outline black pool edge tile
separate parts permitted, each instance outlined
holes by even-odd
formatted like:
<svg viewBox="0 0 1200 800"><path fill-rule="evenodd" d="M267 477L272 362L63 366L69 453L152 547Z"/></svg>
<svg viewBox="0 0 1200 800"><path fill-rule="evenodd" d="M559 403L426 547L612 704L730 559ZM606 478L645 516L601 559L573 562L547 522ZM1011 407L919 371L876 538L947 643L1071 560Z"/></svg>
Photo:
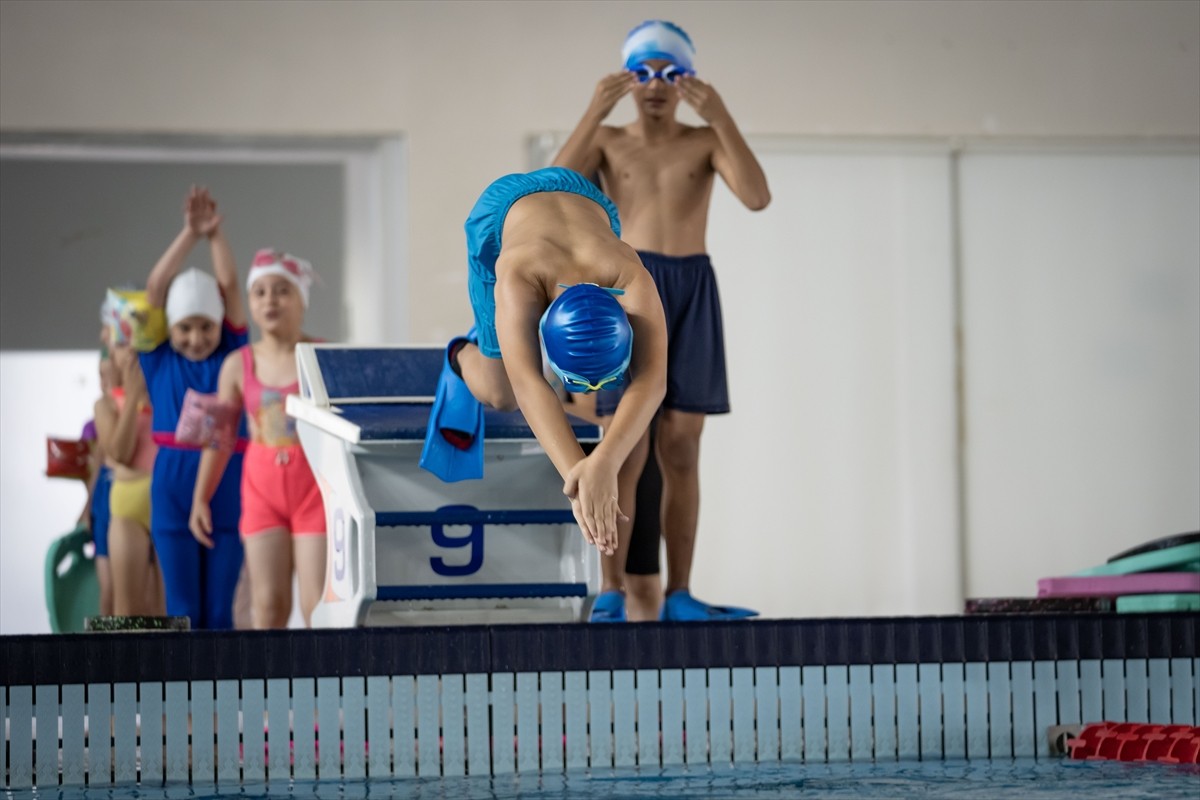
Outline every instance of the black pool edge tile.
<svg viewBox="0 0 1200 800"><path fill-rule="evenodd" d="M1129 627L1129 620L1119 618L1107 618L1100 621L1100 657L1107 659L1125 659L1130 649L1126 634Z"/></svg>
<svg viewBox="0 0 1200 800"><path fill-rule="evenodd" d="M1081 617L1077 619L1079 635L1078 634L1079 658L1082 660L1099 659L1103 657L1104 650L1103 645L1103 619L1098 616L1093 617Z"/></svg>
<svg viewBox="0 0 1200 800"><path fill-rule="evenodd" d="M291 633L287 631L263 631L254 633L250 644L253 654L244 650L244 663L249 673L252 668L257 667L261 674L256 676L266 680L292 677L296 671L293 654Z"/></svg>
<svg viewBox="0 0 1200 800"><path fill-rule="evenodd" d="M1172 620L1172 631L1170 640L1172 645L1172 657L1196 658L1200 636L1200 615L1194 614Z"/></svg>
<svg viewBox="0 0 1200 800"><path fill-rule="evenodd" d="M243 674L241 653L243 641L251 641L226 631L222 631L212 635L213 678L217 680L236 680L245 677L254 677Z"/></svg>
<svg viewBox="0 0 1200 800"><path fill-rule="evenodd" d="M1031 620L1027 617L1021 617L1011 620L1008 643L1009 649L1009 660L1016 662L1029 662L1034 660L1033 628Z"/></svg>
<svg viewBox="0 0 1200 800"><path fill-rule="evenodd" d="M181 633L163 634L163 681L187 681L195 678L197 671L192 660L192 647L193 637L188 633Z"/></svg>
<svg viewBox="0 0 1200 800"><path fill-rule="evenodd" d="M800 666L808 666L825 665L825 640L827 632L824 622L819 620L803 621L795 624L796 633L799 639Z"/></svg>
<svg viewBox="0 0 1200 800"><path fill-rule="evenodd" d="M1101 614L767 620L714 623L641 623L605 626L574 624L396 628L306 631L79 634L0 637L0 680L5 685L93 683L218 679L636 669L762 667L857 664L1197 657L1197 614L1099 615Z"/></svg>

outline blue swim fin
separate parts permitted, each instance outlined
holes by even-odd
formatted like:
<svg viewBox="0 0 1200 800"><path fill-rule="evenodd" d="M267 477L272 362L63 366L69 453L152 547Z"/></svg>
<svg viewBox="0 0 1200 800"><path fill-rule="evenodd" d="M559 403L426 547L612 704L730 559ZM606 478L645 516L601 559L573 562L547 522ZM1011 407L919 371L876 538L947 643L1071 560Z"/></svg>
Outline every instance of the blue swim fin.
<svg viewBox="0 0 1200 800"><path fill-rule="evenodd" d="M692 597L688 590L682 589L670 593L665 599L660 614L660 621L723 621L743 619L756 616L759 612L749 609L730 606L713 606Z"/></svg>
<svg viewBox="0 0 1200 800"><path fill-rule="evenodd" d="M482 405L471 393L464 381L452 368L449 361L450 348L454 347L463 339L455 339L448 345L434 403L431 410L425 441L419 465L446 482L483 478L484 417Z"/></svg>
<svg viewBox="0 0 1200 800"><path fill-rule="evenodd" d="M596 595L589 617L589 623L618 623L627 621L625 602L625 596L621 591L609 590Z"/></svg>

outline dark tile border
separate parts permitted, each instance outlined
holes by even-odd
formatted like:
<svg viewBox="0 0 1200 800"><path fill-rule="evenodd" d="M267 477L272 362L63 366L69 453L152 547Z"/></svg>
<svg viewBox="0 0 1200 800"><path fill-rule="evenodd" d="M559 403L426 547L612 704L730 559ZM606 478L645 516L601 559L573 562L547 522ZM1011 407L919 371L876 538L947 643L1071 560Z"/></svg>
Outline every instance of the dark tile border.
<svg viewBox="0 0 1200 800"><path fill-rule="evenodd" d="M1200 657L1200 614L1106 614L784 620L697 624L653 623L621 626L525 625L299 631L106 633L0 637L0 685L21 685L344 676L717 667L756 667L859 664L994 662L1052 660Z"/></svg>

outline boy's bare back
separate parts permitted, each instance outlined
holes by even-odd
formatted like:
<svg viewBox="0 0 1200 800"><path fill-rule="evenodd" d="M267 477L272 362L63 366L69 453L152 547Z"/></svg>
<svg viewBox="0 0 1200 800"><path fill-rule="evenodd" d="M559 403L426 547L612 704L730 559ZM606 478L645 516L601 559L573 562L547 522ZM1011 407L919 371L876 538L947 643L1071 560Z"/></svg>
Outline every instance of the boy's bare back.
<svg viewBox="0 0 1200 800"><path fill-rule="evenodd" d="M635 250L614 236L605 210L588 198L564 192L543 192L523 197L512 206L504 223L501 254L496 263L497 282L525 281L542 288L548 300L557 294L557 284L593 283L626 290L644 270Z"/></svg>

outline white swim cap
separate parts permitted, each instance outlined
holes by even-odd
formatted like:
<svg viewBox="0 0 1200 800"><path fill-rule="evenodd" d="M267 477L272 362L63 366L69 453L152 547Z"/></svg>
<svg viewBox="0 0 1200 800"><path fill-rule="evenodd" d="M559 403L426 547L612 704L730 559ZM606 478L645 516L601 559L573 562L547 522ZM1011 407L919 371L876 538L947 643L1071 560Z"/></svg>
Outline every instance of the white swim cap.
<svg viewBox="0 0 1200 800"><path fill-rule="evenodd" d="M278 275L292 282L299 289L305 309L309 304L309 292L315 274L310 262L272 248L263 248L256 252L246 283L248 293L256 280L267 275Z"/></svg>
<svg viewBox="0 0 1200 800"><path fill-rule="evenodd" d="M224 304L216 280L209 274L194 268L190 268L176 276L169 287L165 309L168 325L172 326L190 316L201 316L206 317L220 324L224 316Z"/></svg>

